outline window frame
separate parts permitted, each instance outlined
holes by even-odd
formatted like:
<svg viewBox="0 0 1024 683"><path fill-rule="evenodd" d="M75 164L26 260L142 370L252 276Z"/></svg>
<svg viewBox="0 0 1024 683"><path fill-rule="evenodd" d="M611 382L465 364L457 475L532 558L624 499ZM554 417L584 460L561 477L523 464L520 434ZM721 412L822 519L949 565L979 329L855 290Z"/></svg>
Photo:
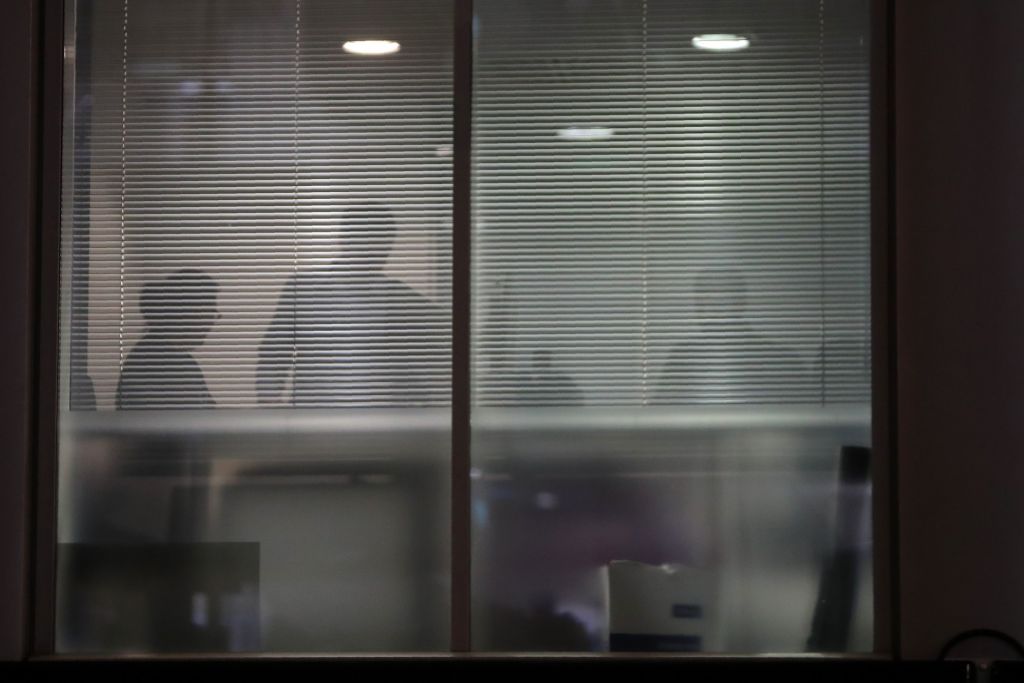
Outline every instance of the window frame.
<svg viewBox="0 0 1024 683"><path fill-rule="evenodd" d="M5 521L1 575L21 577L3 589L12 595L14 626L0 625L0 657L11 651L16 658L75 660L75 656L54 655L56 574L57 430L60 223L64 70L64 0L11 0L8 11L21 19L0 24L0 36L20 54L1 63L0 72L5 79L28 79L28 116L15 104L5 108L8 117L23 116L8 127L9 139L23 138L29 147L29 172L10 154L3 162L12 180L2 204L15 206L19 197L26 203L23 233L10 240L23 240L32 257L25 261L23 249L7 248L2 255L5 272L24 278L25 299L18 301L19 290L9 297L8 325L19 334L5 336L4 357L11 383L24 379L29 399L0 413L0 423L10 448L0 481L0 497L23 503L24 518ZM874 658L899 658L898 521L896 514L896 302L892 187L891 36L893 4L890 0L871 0L870 128L872 421L872 507L874 602ZM437 657L463 659L470 653L470 563L471 559L470 452L471 173L473 53L473 0L454 0L453 147L453 279L451 519L451 648ZM592 654L570 659L623 659L619 654ZM706 660L706 656L681 653L666 658ZM266 654L226 655L232 659L267 658ZM25 428L25 447L19 449L18 430ZM856 660L865 656L843 654L833 659ZM341 654L337 658L361 660L365 656ZM760 655L741 655L739 659L757 659ZM26 21L32 30L23 36ZM23 340L30 358L24 359Z"/></svg>

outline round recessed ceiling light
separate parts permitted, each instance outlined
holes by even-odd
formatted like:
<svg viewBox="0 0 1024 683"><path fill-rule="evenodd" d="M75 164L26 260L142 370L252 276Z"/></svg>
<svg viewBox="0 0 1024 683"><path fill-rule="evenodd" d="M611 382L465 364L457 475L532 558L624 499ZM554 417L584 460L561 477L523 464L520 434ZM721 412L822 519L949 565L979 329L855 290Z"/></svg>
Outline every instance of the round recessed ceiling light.
<svg viewBox="0 0 1024 683"><path fill-rule="evenodd" d="M613 129L606 127L582 127L572 126L558 130L558 137L567 140L602 140L611 138L614 134Z"/></svg>
<svg viewBox="0 0 1024 683"><path fill-rule="evenodd" d="M749 39L743 36L732 34L706 34L697 36L692 39L692 44L695 48L710 51L736 51L746 49L750 43Z"/></svg>
<svg viewBox="0 0 1024 683"><path fill-rule="evenodd" d="M400 45L397 41L383 40L354 40L344 42L343 49L347 52L352 54L377 56L397 53L400 49Z"/></svg>

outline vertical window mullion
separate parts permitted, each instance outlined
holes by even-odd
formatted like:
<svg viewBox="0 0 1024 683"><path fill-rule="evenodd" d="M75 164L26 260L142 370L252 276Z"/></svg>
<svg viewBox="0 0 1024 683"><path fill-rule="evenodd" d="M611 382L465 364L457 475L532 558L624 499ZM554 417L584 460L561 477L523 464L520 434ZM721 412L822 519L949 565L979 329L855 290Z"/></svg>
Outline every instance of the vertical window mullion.
<svg viewBox="0 0 1024 683"><path fill-rule="evenodd" d="M471 649L470 636L471 547L470 426L471 388L470 382L471 248L471 174L473 46L473 0L455 0L453 106L453 241L452 379L451 546L451 648L453 652L467 652Z"/></svg>

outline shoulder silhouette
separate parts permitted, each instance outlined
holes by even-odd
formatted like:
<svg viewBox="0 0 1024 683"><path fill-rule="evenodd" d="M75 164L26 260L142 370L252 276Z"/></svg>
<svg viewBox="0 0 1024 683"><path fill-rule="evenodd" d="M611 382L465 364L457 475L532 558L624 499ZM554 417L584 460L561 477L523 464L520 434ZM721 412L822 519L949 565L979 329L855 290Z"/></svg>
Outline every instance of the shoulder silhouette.
<svg viewBox="0 0 1024 683"><path fill-rule="evenodd" d="M144 336L132 349L122 366L117 391L117 408L122 409L155 408L198 408L214 406L204 374L191 352L202 344L218 319L217 302L218 286L212 277L197 268L180 269L161 281L145 284L140 297L140 308L147 327Z"/></svg>
<svg viewBox="0 0 1024 683"><path fill-rule="evenodd" d="M275 314L260 345L256 390L261 403L290 403L303 406L360 405L422 405L445 400L442 383L432 376L446 359L444 314L426 297L384 269L394 245L398 225L384 206L372 203L349 207L342 220L338 257L326 266L297 272L290 277L283 288ZM291 379L291 396L286 390Z"/></svg>

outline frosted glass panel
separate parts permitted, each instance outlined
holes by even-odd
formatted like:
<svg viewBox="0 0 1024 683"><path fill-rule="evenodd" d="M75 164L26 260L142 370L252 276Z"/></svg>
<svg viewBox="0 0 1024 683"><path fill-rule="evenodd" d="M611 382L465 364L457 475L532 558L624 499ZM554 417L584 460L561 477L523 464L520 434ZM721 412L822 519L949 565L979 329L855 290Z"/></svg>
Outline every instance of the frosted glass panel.
<svg viewBox="0 0 1024 683"><path fill-rule="evenodd" d="M869 3L861 0L555 0L477 0L474 73L473 398L474 647L483 650L627 650L735 652L870 651L871 593L867 465L870 445L869 188Z"/></svg>
<svg viewBox="0 0 1024 683"><path fill-rule="evenodd" d="M441 0L212 0L99 2L68 3L64 176L57 648L60 652L423 651L447 649L449 601L451 122L452 3ZM393 54L365 55L344 50L344 42L373 38L399 43Z"/></svg>

